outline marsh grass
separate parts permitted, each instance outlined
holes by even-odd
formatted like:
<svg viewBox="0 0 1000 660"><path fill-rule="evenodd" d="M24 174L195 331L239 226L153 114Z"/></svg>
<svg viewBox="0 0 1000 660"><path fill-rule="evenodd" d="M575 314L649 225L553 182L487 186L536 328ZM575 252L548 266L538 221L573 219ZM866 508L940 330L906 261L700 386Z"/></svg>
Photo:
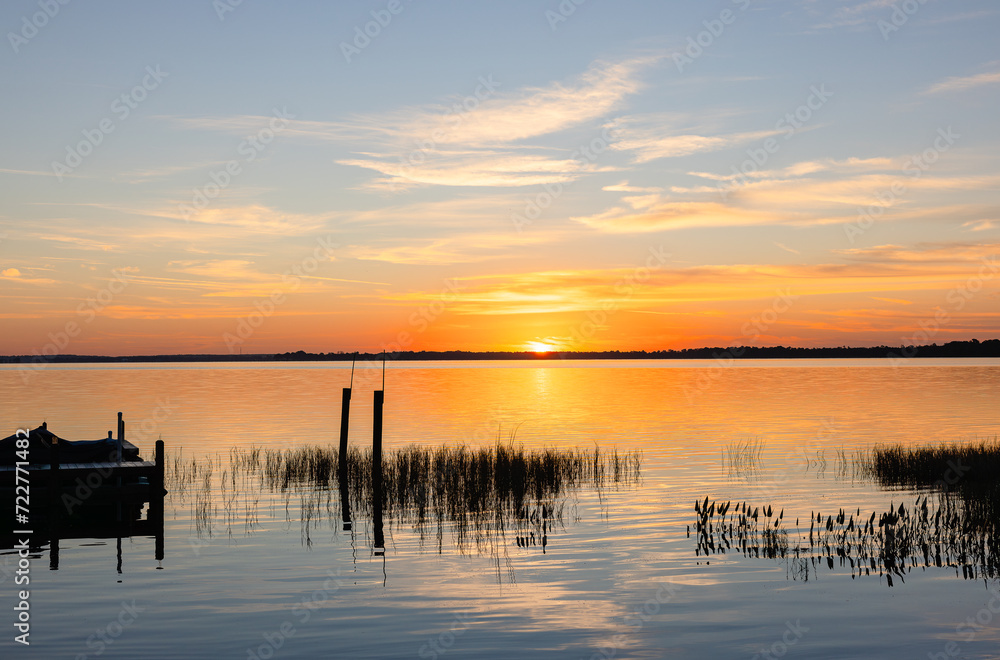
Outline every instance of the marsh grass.
<svg viewBox="0 0 1000 660"><path fill-rule="evenodd" d="M955 443L926 447L907 447L900 445L880 445L859 457L858 462L861 472L886 488L918 488L939 486L946 489L981 486L995 483L1000 472L1000 439L996 437L990 440L959 444Z"/></svg>
<svg viewBox="0 0 1000 660"><path fill-rule="evenodd" d="M409 446L383 452L381 498L385 522L390 525L407 524L420 533L422 539L433 537L440 541L446 528L450 530L459 549L496 552L497 546L511 534L519 546L540 546L544 552L551 530L561 528L568 499L585 488L599 491L636 486L641 478L641 452L594 449L529 449L513 443L513 432L507 440L488 447L446 446L434 447ZM308 446L286 449L234 448L229 453L229 464L218 479L220 501L230 528L242 517L248 533L260 522L257 507L262 491L284 494L286 520L297 517L302 525L303 544L312 545L312 534L322 522L331 523L344 510L353 518L373 516L372 450L350 447L345 458L345 474L339 473L339 452L336 447ZM174 458L170 479L181 497L197 485L194 509L197 533L202 534L217 511L208 502L214 500L210 485L218 467L210 457L203 463Z"/></svg>

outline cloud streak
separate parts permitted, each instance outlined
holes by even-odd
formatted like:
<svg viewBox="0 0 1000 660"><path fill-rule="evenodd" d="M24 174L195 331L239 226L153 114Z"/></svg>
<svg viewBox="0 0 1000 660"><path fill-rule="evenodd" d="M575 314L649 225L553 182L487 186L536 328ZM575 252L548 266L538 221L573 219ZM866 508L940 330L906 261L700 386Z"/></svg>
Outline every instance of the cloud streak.
<svg viewBox="0 0 1000 660"><path fill-rule="evenodd" d="M969 76L952 77L932 85L921 92L924 95L949 94L959 93L980 87L998 84L1000 84L1000 71L983 73Z"/></svg>
<svg viewBox="0 0 1000 660"><path fill-rule="evenodd" d="M670 129L662 128L631 129L626 125L617 128L618 139L613 143L612 148L619 151L634 151L634 162L640 164L663 158L675 158L700 153L717 151L761 140L781 134L785 131L769 130L736 133L713 136L695 134L661 135Z"/></svg>

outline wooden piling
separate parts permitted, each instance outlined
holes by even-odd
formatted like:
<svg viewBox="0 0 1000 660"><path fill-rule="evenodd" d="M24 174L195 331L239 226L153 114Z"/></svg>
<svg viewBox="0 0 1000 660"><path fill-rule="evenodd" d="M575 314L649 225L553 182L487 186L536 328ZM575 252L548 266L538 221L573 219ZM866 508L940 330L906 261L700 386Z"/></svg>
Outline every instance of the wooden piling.
<svg viewBox="0 0 1000 660"><path fill-rule="evenodd" d="M58 570L59 564L59 528L60 524L61 488L60 460L59 449L59 439L53 435L50 448L49 497L49 514L50 560L50 570Z"/></svg>
<svg viewBox="0 0 1000 660"><path fill-rule="evenodd" d="M373 442L372 467L372 479L373 487L378 486L378 490L381 491L382 473L382 433L383 417L384 391L374 391Z"/></svg>
<svg viewBox="0 0 1000 660"><path fill-rule="evenodd" d="M166 493L164 486L165 462L164 441L161 439L156 441L155 446L155 467L154 480L155 478L154 490L155 494L161 497Z"/></svg>
<svg viewBox="0 0 1000 660"><path fill-rule="evenodd" d="M166 492L164 486L165 454L163 440L157 440L155 444L155 469L151 486L150 499L150 509L157 531L155 542L155 557L157 561L162 561L164 554L164 496Z"/></svg>
<svg viewBox="0 0 1000 660"><path fill-rule="evenodd" d="M61 487L60 478L60 471L59 442L58 437L53 435L50 447L50 461L49 484L51 510L53 517L55 517L59 503Z"/></svg>
<svg viewBox="0 0 1000 660"><path fill-rule="evenodd" d="M124 436L124 426L123 415L122 411L117 413L118 418L117 429L117 462L120 464L122 460L122 455Z"/></svg>
<svg viewBox="0 0 1000 660"><path fill-rule="evenodd" d="M348 441L350 406L352 388L343 388L342 401L342 412L340 432L338 470L338 475L341 481L345 480L346 476Z"/></svg>
<svg viewBox="0 0 1000 660"><path fill-rule="evenodd" d="M121 465L124 439L124 427L123 414L120 410L117 414L117 431L116 456L118 465ZM118 522L122 523L122 493L121 489L123 482L122 477L118 476L115 483L117 487L116 508L116 517Z"/></svg>
<svg viewBox="0 0 1000 660"><path fill-rule="evenodd" d="M374 391L373 443L371 477L372 484L374 535L374 545L378 555L380 550L384 553L384 543L382 513L383 506L382 469L382 435L384 390Z"/></svg>

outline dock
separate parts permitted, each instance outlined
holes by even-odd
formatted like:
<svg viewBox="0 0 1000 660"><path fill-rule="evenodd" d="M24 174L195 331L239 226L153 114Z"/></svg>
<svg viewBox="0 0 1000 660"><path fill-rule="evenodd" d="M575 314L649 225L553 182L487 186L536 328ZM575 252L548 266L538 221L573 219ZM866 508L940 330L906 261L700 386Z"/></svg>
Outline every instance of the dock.
<svg viewBox="0 0 1000 660"><path fill-rule="evenodd" d="M62 439L49 431L45 425L30 431L20 431L15 435L0 441L6 445L17 443L13 456L4 456L10 463L0 465L0 492L23 495L18 500L31 514L19 526L33 528L32 548L44 543L51 544L51 568L58 568L59 540L75 538L117 538L120 547L121 538L139 535L155 537L155 554L158 561L163 559L164 536L163 531L165 450L162 439L155 442L155 461L138 460L138 448L124 439L124 423L119 412L117 439L109 431L107 440L74 442ZM15 530L3 524L0 528L0 544L5 545ZM71 460L62 463L61 454ZM7 500L14 504L14 496Z"/></svg>

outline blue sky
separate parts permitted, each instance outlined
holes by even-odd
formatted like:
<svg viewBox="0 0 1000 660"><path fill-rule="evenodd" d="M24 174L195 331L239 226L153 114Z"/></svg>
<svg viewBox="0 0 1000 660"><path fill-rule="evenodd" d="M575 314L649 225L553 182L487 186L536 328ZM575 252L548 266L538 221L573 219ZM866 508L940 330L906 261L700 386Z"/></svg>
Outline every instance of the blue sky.
<svg viewBox="0 0 1000 660"><path fill-rule="evenodd" d="M831 2L739 0L735 2L261 2L14 2L0 9L4 33L0 221L0 353L257 352L394 348L671 348L725 344L861 345L985 338L997 335L998 171L997 93L1000 88L999 8L989 2Z"/></svg>

